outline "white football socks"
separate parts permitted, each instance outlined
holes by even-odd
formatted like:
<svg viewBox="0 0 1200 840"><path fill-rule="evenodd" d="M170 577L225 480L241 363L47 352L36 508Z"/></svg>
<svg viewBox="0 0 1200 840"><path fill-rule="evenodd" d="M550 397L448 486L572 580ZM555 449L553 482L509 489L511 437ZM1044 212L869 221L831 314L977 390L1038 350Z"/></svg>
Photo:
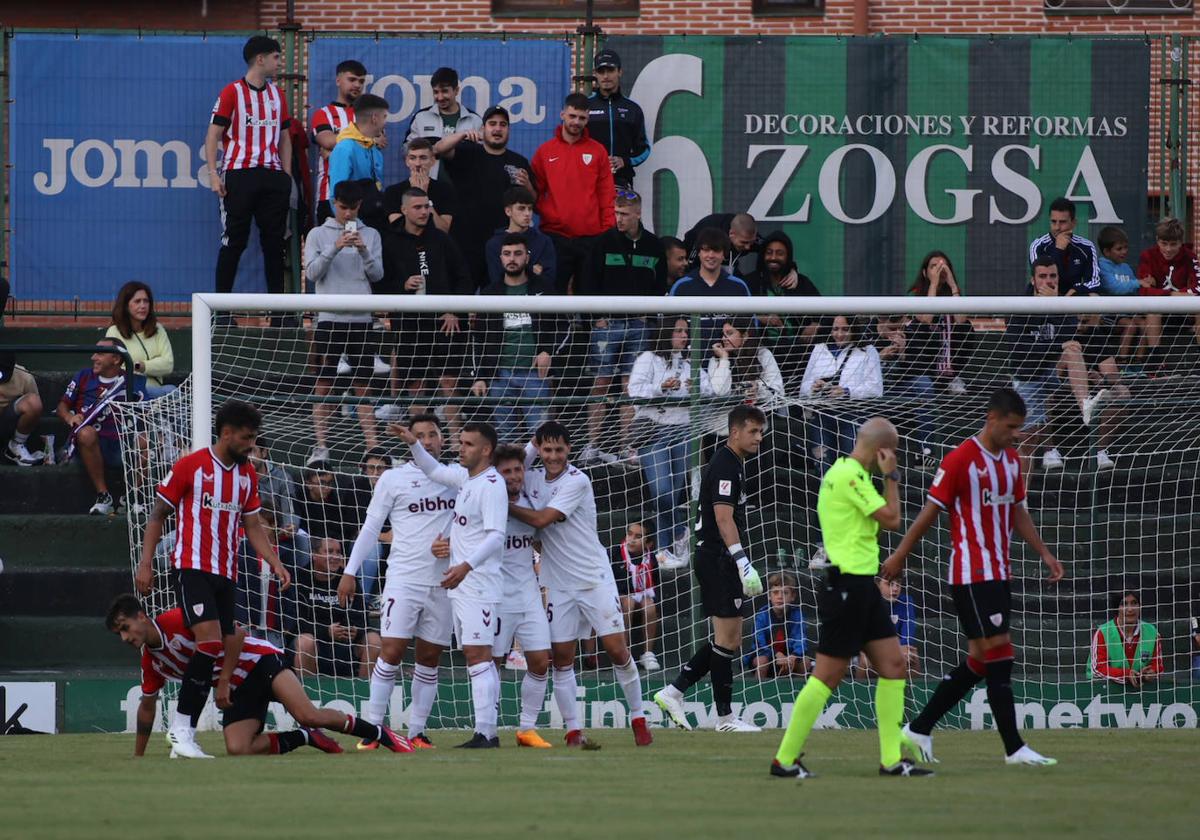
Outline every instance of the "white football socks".
<svg viewBox="0 0 1200 840"><path fill-rule="evenodd" d="M439 670L437 666L431 667L418 664L414 667L410 691L411 695L411 705L409 711L409 725L408 732L410 737L423 733L427 724L427 720L436 699L438 688L438 678Z"/></svg>
<svg viewBox="0 0 1200 840"><path fill-rule="evenodd" d="M489 738L495 737L497 729L497 715L496 702L499 689L499 678L494 663L489 661L471 666L468 671L470 678L471 689L475 718L475 731Z"/></svg>
<svg viewBox="0 0 1200 840"><path fill-rule="evenodd" d="M631 721L644 716L642 690L638 670L631 656L623 666L614 666L614 671L624 693Z"/></svg>
<svg viewBox="0 0 1200 840"><path fill-rule="evenodd" d="M370 680L369 698L363 715L364 719L371 723L378 725L383 724L390 702L400 665L393 665L378 657L375 662Z"/></svg>
<svg viewBox="0 0 1200 840"><path fill-rule="evenodd" d="M553 693L567 732L580 729L576 701L577 685L575 672L573 666L565 668L554 667Z"/></svg>
<svg viewBox="0 0 1200 840"><path fill-rule="evenodd" d="M538 675L526 670L521 687L521 707L519 729L523 731L536 728L537 720L543 704L546 692L547 674Z"/></svg>

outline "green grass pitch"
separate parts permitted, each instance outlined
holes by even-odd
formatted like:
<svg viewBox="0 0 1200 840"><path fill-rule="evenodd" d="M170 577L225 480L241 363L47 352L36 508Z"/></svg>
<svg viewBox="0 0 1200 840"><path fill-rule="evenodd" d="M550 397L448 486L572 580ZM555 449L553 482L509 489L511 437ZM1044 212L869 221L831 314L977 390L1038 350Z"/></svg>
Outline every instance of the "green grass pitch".
<svg viewBox="0 0 1200 840"><path fill-rule="evenodd" d="M329 840L368 838L591 838L689 840L696 838L1120 837L1129 840L1194 836L1200 808L1195 792L1200 731L1041 731L1030 733L1030 744L1062 762L1053 768L1006 767L995 732L938 732L934 742L941 761L934 779L895 779L876 776L877 743L874 731L818 731L810 739L805 763L820 776L800 783L766 775L780 732L742 735L656 730L654 746L636 749L629 731L593 732L601 751L517 749L511 732L501 732L502 750L472 753L452 749L467 733L433 733L439 749L408 755L354 752L350 738L340 738L348 753L329 757L307 747L287 756L227 758L218 734L202 734L201 745L219 757L212 761L168 761L163 738L156 733L146 759L133 760L131 735L73 735L0 738L0 838L71 838L278 837Z"/></svg>

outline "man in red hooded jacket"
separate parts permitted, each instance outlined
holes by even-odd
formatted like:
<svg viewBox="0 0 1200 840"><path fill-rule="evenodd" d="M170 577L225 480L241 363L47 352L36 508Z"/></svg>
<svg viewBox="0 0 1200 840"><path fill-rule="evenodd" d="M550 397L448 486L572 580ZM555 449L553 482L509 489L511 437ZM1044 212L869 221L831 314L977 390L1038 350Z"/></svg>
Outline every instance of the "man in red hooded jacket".
<svg viewBox="0 0 1200 840"><path fill-rule="evenodd" d="M590 107L587 97L580 93L572 93L566 97L561 114L561 124L553 137L538 147L531 164L539 192L536 209L541 218L541 228L555 244L558 267L557 284L559 293L566 293L570 282L583 266L595 238L614 226L615 187L608 154L603 145L590 137L586 128Z"/></svg>

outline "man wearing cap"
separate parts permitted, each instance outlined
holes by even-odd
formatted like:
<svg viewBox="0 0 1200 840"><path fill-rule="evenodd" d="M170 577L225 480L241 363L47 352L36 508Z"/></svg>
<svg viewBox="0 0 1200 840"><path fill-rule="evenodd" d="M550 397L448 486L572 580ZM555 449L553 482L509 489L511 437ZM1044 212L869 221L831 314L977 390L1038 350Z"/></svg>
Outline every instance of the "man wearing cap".
<svg viewBox="0 0 1200 840"><path fill-rule="evenodd" d="M36 383L31 373L24 367L16 364L15 356L10 352L2 352L0 356L0 442L8 441L3 455L20 466L34 466L43 460L42 452L30 452L26 445L42 414L43 408Z"/></svg>
<svg viewBox="0 0 1200 840"><path fill-rule="evenodd" d="M524 187L536 196L537 192L529 160L508 148L510 119L508 111L501 106L493 106L484 113L482 129L458 130L440 139L434 146L434 152L457 188L458 205L451 235L465 258L477 289L488 284L485 256L485 245L496 229L508 225L504 207L504 195L513 186Z"/></svg>
<svg viewBox="0 0 1200 840"><path fill-rule="evenodd" d="M622 73L620 56L612 49L604 49L595 56L594 63L595 90L589 98L588 130L591 136L605 147L610 156L610 163L616 184L625 187L632 186L635 168L650 156L651 146L646 134L644 116L641 108L620 91L620 82Z"/></svg>

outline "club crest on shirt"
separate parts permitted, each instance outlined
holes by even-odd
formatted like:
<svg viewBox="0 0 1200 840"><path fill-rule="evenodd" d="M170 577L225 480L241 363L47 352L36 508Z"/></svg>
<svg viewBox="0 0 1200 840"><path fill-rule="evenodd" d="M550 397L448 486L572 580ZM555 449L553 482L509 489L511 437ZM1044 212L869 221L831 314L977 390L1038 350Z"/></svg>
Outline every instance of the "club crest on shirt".
<svg viewBox="0 0 1200 840"><path fill-rule="evenodd" d="M732 482L729 480L720 480L718 483L718 494L722 496L730 496L732 491Z"/></svg>
<svg viewBox="0 0 1200 840"><path fill-rule="evenodd" d="M204 611L204 603L194 604L193 609L194 613L198 616L202 616Z"/></svg>
<svg viewBox="0 0 1200 840"><path fill-rule="evenodd" d="M1003 615L1000 613L997 613L989 615L989 619L995 627L1000 627L1003 622Z"/></svg>
<svg viewBox="0 0 1200 840"><path fill-rule="evenodd" d="M589 166L593 159L593 155L589 153L584 153L581 157L584 164Z"/></svg>

